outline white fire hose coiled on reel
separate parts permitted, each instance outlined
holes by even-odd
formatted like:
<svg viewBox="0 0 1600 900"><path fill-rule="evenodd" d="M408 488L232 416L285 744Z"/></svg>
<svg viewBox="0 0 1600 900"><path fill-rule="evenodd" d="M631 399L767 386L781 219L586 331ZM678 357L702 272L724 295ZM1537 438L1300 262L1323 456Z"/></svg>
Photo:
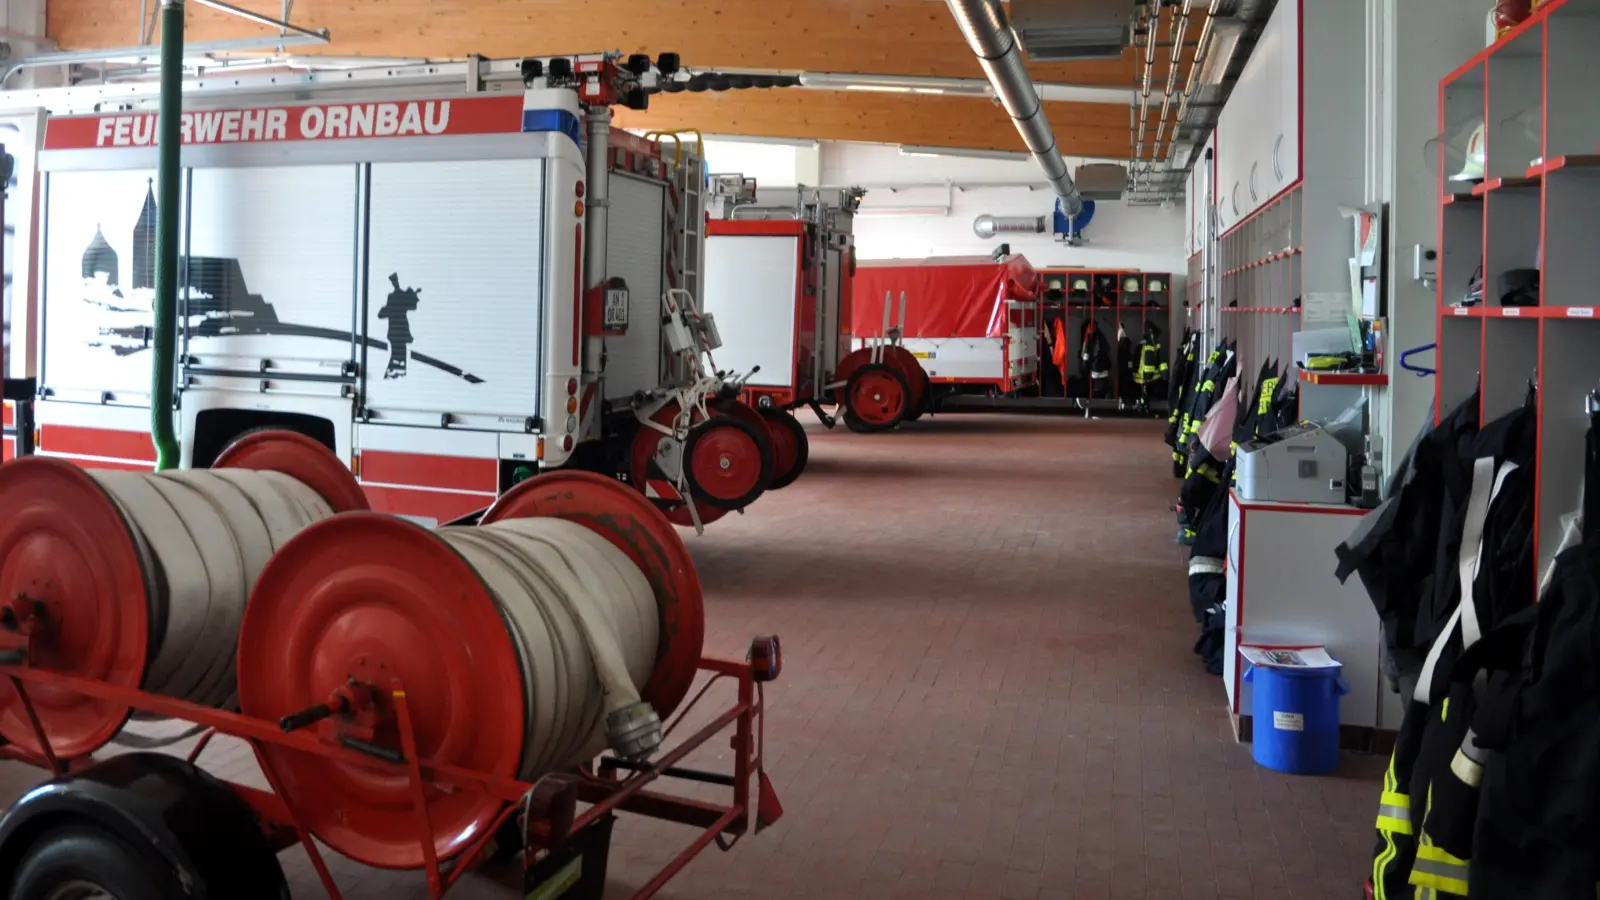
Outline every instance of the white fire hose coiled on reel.
<svg viewBox="0 0 1600 900"><path fill-rule="evenodd" d="M88 473L113 498L128 523L145 562L151 621L149 662L141 687L145 690L211 707L237 708L236 657L240 624L251 589L273 553L303 528L335 512L318 493L296 479L278 472L241 469L175 470L158 473L93 470ZM146 747L152 739L138 735L125 735L117 741ZM168 743L185 735L163 739Z"/></svg>
<svg viewBox="0 0 1600 900"><path fill-rule="evenodd" d="M589 760L606 746L629 758L646 758L661 742L661 719L639 694L650 677L658 648L659 616L655 596L643 573L621 550L584 526L556 518L511 519L479 527L444 527L437 533L476 570L495 600L520 659L528 714L519 777L528 780Z"/></svg>

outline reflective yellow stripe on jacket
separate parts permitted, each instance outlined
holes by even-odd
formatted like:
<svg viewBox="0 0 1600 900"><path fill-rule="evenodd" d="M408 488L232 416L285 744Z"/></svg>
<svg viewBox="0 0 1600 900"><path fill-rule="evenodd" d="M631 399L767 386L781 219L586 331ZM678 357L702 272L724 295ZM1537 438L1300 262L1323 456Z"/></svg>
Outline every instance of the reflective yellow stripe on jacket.
<svg viewBox="0 0 1600 900"><path fill-rule="evenodd" d="M1400 852L1395 840L1396 835L1412 835L1409 796L1398 791L1398 781L1395 770L1395 759L1393 753L1385 774L1376 824L1376 828L1384 842L1384 849L1375 857L1372 881L1375 900L1402 900L1388 896L1384 875L1389 866L1393 864Z"/></svg>
<svg viewBox="0 0 1600 900"><path fill-rule="evenodd" d="M1468 896L1468 863L1431 844L1425 833L1419 844L1409 881L1421 890L1426 889L1463 897Z"/></svg>

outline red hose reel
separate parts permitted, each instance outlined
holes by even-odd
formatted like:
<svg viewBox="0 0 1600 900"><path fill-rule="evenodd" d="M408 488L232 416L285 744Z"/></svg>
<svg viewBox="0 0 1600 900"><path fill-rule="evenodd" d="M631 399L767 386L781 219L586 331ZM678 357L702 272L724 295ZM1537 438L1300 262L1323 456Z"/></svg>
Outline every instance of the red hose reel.
<svg viewBox="0 0 1600 900"><path fill-rule="evenodd" d="M152 652L151 597L159 574L114 498L86 471L61 459L28 456L0 465L0 495L5 497L0 524L0 591L15 615L18 627L0 632L0 645L16 646L24 638L31 665L74 673L131 689L139 687ZM366 499L351 473L321 444L296 432L272 431L247 436L224 451L213 467L279 472L312 487L336 511L368 509ZM62 691L37 691L31 701L54 753L65 758L84 756L103 746L125 725L130 707ZM34 754L42 752L27 711L9 680L0 680L0 736Z"/></svg>
<svg viewBox="0 0 1600 900"><path fill-rule="evenodd" d="M479 575L433 531L400 518L363 511L365 500L351 474L325 448L299 435L262 432L226 450L217 465L278 471L312 487L341 513L308 526L278 549L257 580L238 633L238 694L243 717L139 691L152 636L146 594L154 578L117 503L86 472L60 460L30 457L1 466L0 596L29 598L0 616L15 625L26 650L9 662L23 690L0 678L0 734L17 747L12 753L42 765L86 756L114 737L135 707L195 721L250 740L282 804L292 827L363 863L386 868L426 869L442 886L440 863L478 847L506 816L507 798L527 789L516 781L526 722L520 665L508 628ZM682 704L699 669L738 678L741 701L716 727L760 717L752 666L701 659L705 628L702 592L692 561L671 523L646 498L614 479L573 471L538 475L506 493L483 517L484 525L528 516L564 519L593 531L640 568L660 615L655 665L640 695L664 720ZM716 826L722 830L776 801L764 780L757 799L736 785L736 801ZM742 725L736 769L760 767L759 745ZM776 676L776 642L757 655L764 677ZM271 722L306 731L273 739ZM682 746L664 757L664 767L689 749ZM717 728L690 738L696 746Z"/></svg>

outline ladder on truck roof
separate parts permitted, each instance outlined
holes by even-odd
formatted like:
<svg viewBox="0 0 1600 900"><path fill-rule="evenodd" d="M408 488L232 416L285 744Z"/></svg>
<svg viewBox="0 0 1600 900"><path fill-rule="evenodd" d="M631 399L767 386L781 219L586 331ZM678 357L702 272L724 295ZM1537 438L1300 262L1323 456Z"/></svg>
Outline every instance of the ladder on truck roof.
<svg viewBox="0 0 1600 900"><path fill-rule="evenodd" d="M278 97L286 94L309 100L384 99L390 95L412 100L484 92L519 92L529 87L524 76L524 63L536 60L547 65L550 58L534 57L496 60L473 56L466 60L309 71L278 71L247 75L225 72L184 79L184 109L202 109L246 102L252 97ZM0 91L0 112L42 108L53 114L105 113L156 109L159 101L159 81L152 80ZM578 61L618 59L617 53L591 53L556 58Z"/></svg>

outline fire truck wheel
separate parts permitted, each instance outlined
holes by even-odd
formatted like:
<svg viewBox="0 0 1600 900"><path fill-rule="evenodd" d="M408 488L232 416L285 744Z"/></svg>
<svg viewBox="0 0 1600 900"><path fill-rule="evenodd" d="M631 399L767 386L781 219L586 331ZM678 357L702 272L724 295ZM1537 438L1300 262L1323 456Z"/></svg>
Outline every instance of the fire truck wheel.
<svg viewBox="0 0 1600 900"><path fill-rule="evenodd" d="M708 506L725 510L734 510L746 507L761 495L771 483L773 474L773 452L765 434L749 422L730 416L718 416L691 427L684 449L685 474L692 497Z"/></svg>
<svg viewBox="0 0 1600 900"><path fill-rule="evenodd" d="M869 364L860 368L852 374L846 387L847 408L846 423L854 431L869 432L889 430L899 425L910 411L911 391L903 374L896 368L883 364Z"/></svg>
<svg viewBox="0 0 1600 900"><path fill-rule="evenodd" d="M791 484L804 472L809 456L809 444L806 431L791 412L778 410L763 411L762 417L773 448L774 462L774 474L768 490L778 490Z"/></svg>
<svg viewBox="0 0 1600 900"><path fill-rule="evenodd" d="M187 892L162 854L154 846L138 847L96 827L80 824L69 824L46 830L37 836L5 895L12 900L157 900L185 896Z"/></svg>

